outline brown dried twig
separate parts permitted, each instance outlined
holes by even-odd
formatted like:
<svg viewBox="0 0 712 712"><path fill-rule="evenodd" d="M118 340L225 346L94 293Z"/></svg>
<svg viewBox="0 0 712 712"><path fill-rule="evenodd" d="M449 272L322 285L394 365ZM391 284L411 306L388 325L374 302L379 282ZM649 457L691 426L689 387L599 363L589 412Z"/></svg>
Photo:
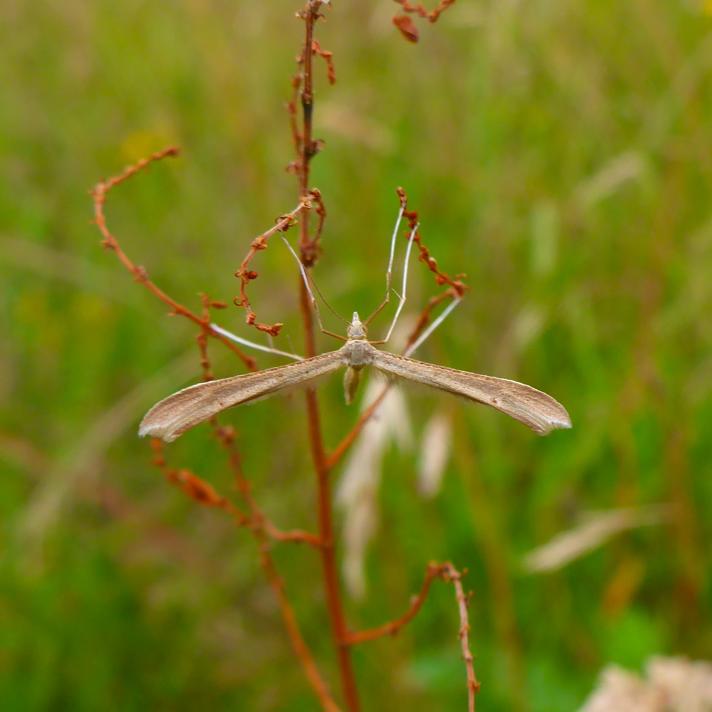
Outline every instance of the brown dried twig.
<svg viewBox="0 0 712 712"><path fill-rule="evenodd" d="M419 39L419 32L415 24L409 15L413 14L419 17L427 20L431 23L435 23L439 18L442 13L454 4L455 0L440 0L434 9L429 11L421 4L413 4L406 0L395 0L395 2L401 6L404 14L393 16L393 23L401 33L404 38L413 43L417 43Z"/></svg>
<svg viewBox="0 0 712 712"><path fill-rule="evenodd" d="M408 200L405 190L400 186L397 191L401 204L404 208L404 216L408 222L408 230L407 234L417 244L419 251L419 260L425 264L430 271L434 274L437 286L449 285L452 289L457 297L463 297L468 288L462 280L466 276L463 274L458 274L453 277L439 269L437 261L431 254L428 248L424 243L420 234L418 214L417 211L411 211L407 210Z"/></svg>
<svg viewBox="0 0 712 712"><path fill-rule="evenodd" d="M351 712L358 712L360 706L350 649L344 642L348 632L336 564L332 513L331 486L321 428L320 413L317 397L314 389L307 389L305 395L310 451L316 476L318 525L319 537L322 543L321 557L324 591L345 706ZM311 161L321 145L313 139L313 68L314 28L321 16L322 0L309 0L298 16L304 21L305 29L303 49L299 59L301 74L298 80L293 80L294 99L290 119L297 158L291 165L297 179L299 196L301 200L308 192ZM310 300L306 287L300 278L298 286L306 355L315 356L315 332ZM319 250L317 239L310 234L308 211L300 223L300 258L306 270L310 269L317 259ZM298 92L301 106L301 128L296 115L296 96Z"/></svg>
<svg viewBox="0 0 712 712"><path fill-rule="evenodd" d="M462 575L449 561L441 564L431 562L427 567L425 576L419 592L413 596L407 611L401 616L378 627L350 633L346 640L351 646L375 640L388 635L394 636L415 617L421 609L427 598L433 581L437 578L454 585L460 620L459 636L461 643L462 654L466 669L468 693L468 712L475 712L475 695L481 689L474 670L474 659L469 646L469 635L470 627L467 607L469 598L464 592L461 581Z"/></svg>
<svg viewBox="0 0 712 712"><path fill-rule="evenodd" d="M233 343L206 324L203 318L172 298L151 281L145 268L134 263L122 249L116 237L109 231L104 210L107 197L111 189L133 177L151 164L164 158L177 156L179 152L178 147L172 146L157 152L128 167L120 174L98 183L91 192L94 203L95 221L103 237L103 246L107 249L113 251L124 266L134 277L137 282L144 285L155 296L170 307L171 313L185 317L197 324L212 337L220 341L241 359L248 369L256 371L256 361L246 354Z"/></svg>
<svg viewBox="0 0 712 712"><path fill-rule="evenodd" d="M230 466L234 474L236 486L248 505L252 513L252 517L237 523L262 528L269 537L278 541L287 541L307 543L317 548L321 546L321 542L317 536L302 530L296 530L284 531L275 526L258 507L255 501L251 496L249 482L243 475L239 453L235 445L235 429L231 426L221 426L218 417L215 416L209 420L215 437L228 454ZM213 380L212 368L207 348L206 332L204 328L196 338L198 344L204 381ZM216 308L221 309L227 307L224 303L211 300L207 294L200 294L203 305L203 316L205 323L210 324L210 308Z"/></svg>
<svg viewBox="0 0 712 712"><path fill-rule="evenodd" d="M455 589L460 621L459 635L463 659L465 663L467 679L468 697L468 712L475 712L475 698L480 688L480 684L477 679L474 668L474 657L470 649L469 638L470 628L467 609L469 597L465 595L461 581L462 575L448 562L447 569L444 573L444 580L451 582Z"/></svg>
<svg viewBox="0 0 712 712"><path fill-rule="evenodd" d="M319 547L322 543L313 535L302 531L282 532L276 528L259 509L251 495L249 482L243 475L238 453L234 446L234 432L232 428L222 428L214 421L214 432L229 455L230 463L235 476L237 488L250 509L250 515L246 515L232 502L218 493L209 483L185 468L178 470L169 467L165 459L163 442L157 439L150 441L154 452L153 462L171 484L175 485L201 505L215 508L226 512L238 526L248 528L258 544L261 565L276 596L286 630L294 651L302 666L308 679L325 712L339 712L339 708L333 699L330 692L317 667L312 654L301 633L292 607L287 596L284 583L278 573L270 551L269 537L282 541L301 541Z"/></svg>
<svg viewBox="0 0 712 712"><path fill-rule="evenodd" d="M337 712L338 708L332 697L330 692L317 667L310 650L302 636L292 607L287 596L284 582L277 570L271 554L268 538L276 529L269 524L252 496L250 483L243 473L241 459L235 445L235 433L232 427L220 427L213 422L214 433L228 455L229 463L234 475L236 487L249 508L255 525L252 531L259 548L261 565L278 600L283 620L293 648L311 685L318 697L324 710L328 712ZM326 540L308 534L311 543L316 544L322 551L326 546ZM284 533L289 540L296 540L297 532ZM298 540L307 541L303 536Z"/></svg>
<svg viewBox="0 0 712 712"><path fill-rule="evenodd" d="M325 61L327 68L327 77L329 84L333 85L336 81L336 74L333 59L333 52L322 49L319 42L316 40L312 40L312 53L317 56L321 57Z"/></svg>
<svg viewBox="0 0 712 712"><path fill-rule="evenodd" d="M253 240L245 257L234 274L240 281L240 294L234 300L235 305L244 308L246 312L246 323L259 330L274 336L278 335L283 325L282 323L269 324L257 322L255 314L247 294L247 285L259 277L259 273L249 268L257 252L267 249L269 238L278 232L284 233L296 224L296 215L309 209L309 200L305 196L296 208L278 218L273 226Z"/></svg>
<svg viewBox="0 0 712 712"><path fill-rule="evenodd" d="M316 535L302 530L281 530L270 521L258 508L253 500L250 506L251 514L247 515L233 502L219 493L213 486L192 471L186 468L171 468L166 461L163 442L158 439L151 439L151 445L153 452L153 464L157 467L170 483L176 486L192 499L201 505L218 509L223 511L229 515L239 527L254 529L263 529L265 534L276 541L304 543L317 548L322 544ZM222 427L215 423L216 428Z"/></svg>
<svg viewBox="0 0 712 712"><path fill-rule="evenodd" d="M407 13L414 14L433 23L437 22L441 14L454 4L455 0L440 0L434 9L429 11L421 4L413 4L407 0L393 0L402 7L403 11Z"/></svg>
<svg viewBox="0 0 712 712"><path fill-rule="evenodd" d="M311 139L305 143L305 127L300 128L297 107L307 71L307 53L304 48L296 58L297 72L292 79L292 95L287 104L291 133L297 159L288 164L288 170L298 175L303 172L304 161L302 156L304 147L308 148L309 159L323 147L323 141L311 142ZM333 59L333 53L323 49L318 41L313 38L313 30L312 28L311 48L308 65L309 76L311 79L311 56L319 56L325 61L327 68L327 78L330 85L336 83L336 74ZM309 23L314 23L323 16L318 12L318 6L323 3L310 3L297 15ZM309 10L309 5L317 6L317 14L311 14Z"/></svg>
<svg viewBox="0 0 712 712"><path fill-rule="evenodd" d="M231 465L236 473L238 488L251 513L246 514L231 501L217 492L214 487L187 468L169 468L164 455L162 443L156 439L152 441L154 452L153 462L170 482L199 504L217 509L229 515L237 526L246 528L251 531L258 544L261 564L269 582L275 593L290 642L323 709L329 712L338 712L338 708L330 693L302 636L282 580L278 574L269 550L269 540L301 542L321 549L321 540L316 535L299 530L281 531L260 511L250 493L249 484L241 472L239 456L233 444L234 432L231 428L222 428L214 418L212 425L217 438L229 453ZM256 363L222 335L212 329L209 309L226 307L224 303L211 300L207 295L201 295L203 314L197 314L175 300L153 283L144 268L135 264L122 249L117 239L108 228L104 211L107 196L111 189L134 176L154 162L177 155L177 147L169 147L131 165L118 175L98 183L92 191L96 224L102 234L104 247L113 251L127 270L152 293L171 308L171 313L183 316L201 326L197 338L204 381L212 378L212 371L207 351L208 336L217 339L242 359L249 369L256 370Z"/></svg>

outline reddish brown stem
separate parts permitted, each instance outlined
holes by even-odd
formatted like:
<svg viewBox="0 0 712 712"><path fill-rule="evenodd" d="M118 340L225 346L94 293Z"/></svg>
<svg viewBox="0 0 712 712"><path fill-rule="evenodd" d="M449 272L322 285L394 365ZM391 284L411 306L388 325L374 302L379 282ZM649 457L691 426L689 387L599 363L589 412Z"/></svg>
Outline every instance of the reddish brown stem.
<svg viewBox="0 0 712 712"><path fill-rule="evenodd" d="M349 633L348 642L353 645L371 641L387 635L395 635L416 616L425 602L434 579L442 575L445 570L445 565L430 563L427 568L423 583L419 592L412 597L408 610L399 618L374 628Z"/></svg>
<svg viewBox="0 0 712 712"><path fill-rule="evenodd" d="M230 515L238 526L249 528L258 543L261 565L276 595L289 640L322 707L327 712L340 712L320 674L309 649L301 634L293 611L285 592L284 584L275 567L269 548L269 537L284 541L302 541L321 548L321 540L315 535L300 531L282 532L266 519L251 496L249 484L242 474L240 459L233 442L234 434L230 428L221 428L214 418L212 424L217 437L229 453L230 463L234 471L238 488L250 509L250 516L245 514L229 500L221 495L208 483L187 469L176 470L168 467L163 454L162 442L153 440L154 462L169 480L197 502L223 511ZM184 316L201 326L198 340L204 379L209 380L212 375L207 349L207 335L216 338L237 354L251 371L257 369L254 360L244 354L227 339L213 330L210 324L210 308L223 308L224 304L212 301L202 294L203 313L198 315L173 299L149 280L145 270L134 263L121 248L116 238L109 230L105 219L104 208L108 192L117 185L127 180L152 163L169 156L177 156L178 148L170 147L136 163L117 176L101 182L92 190L96 223L104 238L103 246L114 251L121 262L134 277L176 313Z"/></svg>
<svg viewBox="0 0 712 712"><path fill-rule="evenodd" d="M319 537L322 543L321 556L324 588L332 635L336 649L342 690L346 708L351 712L359 712L359 702L350 649L346 639L348 630L345 618L336 564L329 471L322 437L319 408L315 390L308 389L305 396L306 402L310 447L317 483ZM301 150L298 160L298 187L301 200L307 195L309 182L310 162L316 151L316 145L312 138L313 104L313 66L314 26L319 18L322 3L318 0L310 0L301 14L305 24L305 37L303 53L300 57L303 61L301 82L296 86L301 86L302 125L301 132L297 129L295 135L299 137L298 145ZM304 283L300 280L299 289L306 355L312 357L315 353L314 326L309 298ZM308 268L312 266L318 255L318 238L311 238L308 208L301 222L300 250L302 263Z"/></svg>
<svg viewBox="0 0 712 712"><path fill-rule="evenodd" d="M298 214L303 211L308 211L309 205L309 199L306 194L298 206L288 213L279 217L274 226L269 229L254 239L245 257L234 274L240 281L240 295L233 300L236 306L243 307L246 311L246 323L257 329L276 337L284 324L279 323L267 324L256 321L256 315L250 303L247 293L247 287L250 282L258 278L259 273L249 268L252 261L258 252L267 249L269 238L278 232L285 232L294 225ZM318 201L322 200L317 191Z"/></svg>
<svg viewBox="0 0 712 712"><path fill-rule="evenodd" d="M92 191L94 206L95 221L103 237L103 243L104 247L113 251L124 266L134 277L141 284L159 299L170 307L173 313L189 319L200 326L212 337L220 341L241 359L247 368L251 370L256 370L256 363L254 359L246 354L228 339L212 329L210 325L205 323L203 318L172 298L151 281L146 270L133 262L123 250L115 236L109 231L105 217L104 208L109 191L116 186L132 177L152 163L167 157L177 156L180 150L176 147L168 147L128 167L119 175L98 183Z"/></svg>
<svg viewBox="0 0 712 712"><path fill-rule="evenodd" d="M433 23L437 21L442 13L454 4L455 0L440 0L436 6L432 11L428 11L422 4L413 4L406 0L395 0L395 2L402 6L403 11L409 13L413 13Z"/></svg>
<svg viewBox="0 0 712 712"><path fill-rule="evenodd" d="M470 627L467 608L468 604L468 597L464 592L461 581L462 574L457 571L453 565L448 562L443 578L454 585L460 620L459 636L461 645L462 656L465 663L467 679L468 699L468 712L475 712L476 696L480 688L480 684L477 679L474 668L474 657L470 649L469 640Z"/></svg>
<svg viewBox="0 0 712 712"><path fill-rule="evenodd" d="M326 712L339 712L339 708L334 701L328 688L319 671L309 648L301 634L293 609L286 594L284 582L277 570L271 552L268 538L270 526L252 496L250 484L243 472L241 460L234 442L234 429L215 425L213 431L228 455L230 465L234 475L236 486L251 513L253 525L251 529L259 548L261 565L277 598L282 616L292 647L304 670L307 678ZM323 551L322 540L314 539L319 542L319 548Z"/></svg>
<svg viewBox="0 0 712 712"><path fill-rule="evenodd" d="M329 470L337 466L346 453L351 447L367 423L375 413L390 389L390 384L387 384L381 391L367 408L362 412L354 426L342 439L329 455L327 458L326 463Z"/></svg>
<svg viewBox="0 0 712 712"><path fill-rule="evenodd" d="M305 543L316 548L321 548L321 540L315 535L309 532L297 529L284 531L278 528L258 509L254 500L250 499L251 516L246 515L229 499L218 493L212 485L187 468L175 469L168 466L163 453L163 442L155 438L151 443L154 453L153 464L159 468L168 481L180 488L190 497L201 505L215 508L223 511L233 518L236 525L240 527L262 529L267 536L277 541ZM222 429L214 418L213 428Z"/></svg>
<svg viewBox="0 0 712 712"><path fill-rule="evenodd" d="M275 540L285 542L291 542L304 543L317 548L321 548L322 543L318 536L307 531L296 529L283 531L279 529L269 520L264 518L262 523L265 533Z"/></svg>
<svg viewBox="0 0 712 712"><path fill-rule="evenodd" d="M351 712L358 712L359 706L358 695L349 646L346 641L348 630L345 618L336 563L332 510L330 479L323 442L317 397L314 390L310 389L305 393L310 446L317 482L318 516L319 538L321 542L321 557L325 595L334 644L336 648L343 694L347 709ZM300 300L308 354L314 354L314 330L309 298L303 283L301 283Z"/></svg>
<svg viewBox="0 0 712 712"><path fill-rule="evenodd" d="M302 636L292 607L286 594L284 584L275 567L266 537L258 536L261 562L262 567L277 597L285 626L292 646L299 660L312 687L316 693L325 712L339 712L339 708L334 701L326 684L322 678L309 649Z"/></svg>
<svg viewBox="0 0 712 712"><path fill-rule="evenodd" d="M437 578L454 585L460 621L459 634L463 659L465 663L468 694L468 712L475 712L475 697L480 688L474 669L474 659L469 644L469 635L470 627L467 607L468 603L468 597L464 592L461 581L462 575L449 561L441 564L431 562L427 568L423 583L420 590L412 599L408 609L401 617L377 627L350 633L346 640L350 645L354 645L372 641L387 635L395 635L418 614L426 600L433 581Z"/></svg>

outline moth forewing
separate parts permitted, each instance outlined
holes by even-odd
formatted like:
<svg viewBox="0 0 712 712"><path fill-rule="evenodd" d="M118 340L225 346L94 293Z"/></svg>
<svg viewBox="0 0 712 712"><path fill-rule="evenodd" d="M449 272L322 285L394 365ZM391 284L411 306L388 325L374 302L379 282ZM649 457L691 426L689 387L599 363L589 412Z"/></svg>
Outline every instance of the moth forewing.
<svg viewBox="0 0 712 712"><path fill-rule="evenodd" d="M144 417L139 427L139 435L157 437L170 443L191 427L207 420L221 411L234 406L268 396L276 392L307 385L313 381L336 370L345 364L341 349L298 362L261 371L197 384L184 389L164 399L152 407Z"/></svg>
<svg viewBox="0 0 712 712"><path fill-rule="evenodd" d="M427 363L381 351L375 351L372 365L383 372L455 394L492 407L520 421L537 433L543 435L554 429L571 427L570 417L564 406L548 395L530 386L514 381L477 374Z"/></svg>

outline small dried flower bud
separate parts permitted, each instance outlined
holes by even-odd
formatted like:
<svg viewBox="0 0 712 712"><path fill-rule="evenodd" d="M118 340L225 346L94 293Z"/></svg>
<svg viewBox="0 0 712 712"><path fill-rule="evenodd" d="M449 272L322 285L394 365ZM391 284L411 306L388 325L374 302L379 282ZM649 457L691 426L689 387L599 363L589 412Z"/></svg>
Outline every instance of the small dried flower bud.
<svg viewBox="0 0 712 712"><path fill-rule="evenodd" d="M419 39L419 32L413 20L408 15L398 15L393 18L393 23L407 41L413 43L417 43Z"/></svg>

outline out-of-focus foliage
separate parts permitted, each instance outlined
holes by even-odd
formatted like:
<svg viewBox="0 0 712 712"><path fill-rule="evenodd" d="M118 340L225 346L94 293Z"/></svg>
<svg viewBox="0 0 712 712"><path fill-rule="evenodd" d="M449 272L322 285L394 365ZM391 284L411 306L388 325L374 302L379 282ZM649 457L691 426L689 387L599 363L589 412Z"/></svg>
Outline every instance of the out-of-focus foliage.
<svg viewBox="0 0 712 712"><path fill-rule="evenodd" d="M466 301L422 350L423 359L534 383L566 403L576 427L540 440L506 417L417 390L406 393L416 434L438 406L450 409L453 450L440 494L432 500L418 495L416 455L389 451L379 498L381 524L368 556L369 595L348 607L354 626L374 625L403 611L430 558L467 566L481 710L572 710L584 700L602 666L613 662L636 668L653 653L704 657L712 649L710 551L712 521L712 15L704 2L460 0L435 26L422 26L419 45L406 44L391 25L392 2L336 0L319 39L335 56L339 83L329 89L319 65L315 121L327 148L314 160L313 182L324 194L329 214L316 280L340 312L366 311L381 298L388 236L397 207L394 188L404 184L421 216L424 236L445 270L467 272L473 288ZM2 267L0 364L0 530L0 705L4 710L315 709L314 701L289 651L272 595L261 574L252 540L214 512L200 510L162 481L135 429L150 403L200 376L193 330L144 293L100 246L87 191L101 177L170 142L184 146L183 158L157 166L112 194L107 215L128 252L178 299L197 306L199 290L230 302L238 287L232 274L251 238L296 204L295 181L283 169L292 156L284 106L303 27L292 16L299 2L2 1L0 7L0 263ZM355 658L366 710L450 710L464 708L465 688L452 590L438 584L419 618L397 637L358 648ZM313 491L301 398L267 400L225 416L235 426L256 497L279 525L314 528ZM669 521L619 535L559 571L524 574L522 557L575 523L583 512L662 503L670 506ZM332 656L314 552L282 544L274 550L308 639L333 680ZM263 319L287 322L280 346L300 349L294 265L278 243L261 255L252 295ZM172 461L189 465L226 492L232 487L219 448L200 427L168 449ZM344 405L337 377L320 387L327 441L334 444L356 416ZM415 267L409 287L413 312L432 291L428 273ZM217 374L233 374L240 364L212 346ZM222 312L222 324L248 336L240 311Z"/></svg>

